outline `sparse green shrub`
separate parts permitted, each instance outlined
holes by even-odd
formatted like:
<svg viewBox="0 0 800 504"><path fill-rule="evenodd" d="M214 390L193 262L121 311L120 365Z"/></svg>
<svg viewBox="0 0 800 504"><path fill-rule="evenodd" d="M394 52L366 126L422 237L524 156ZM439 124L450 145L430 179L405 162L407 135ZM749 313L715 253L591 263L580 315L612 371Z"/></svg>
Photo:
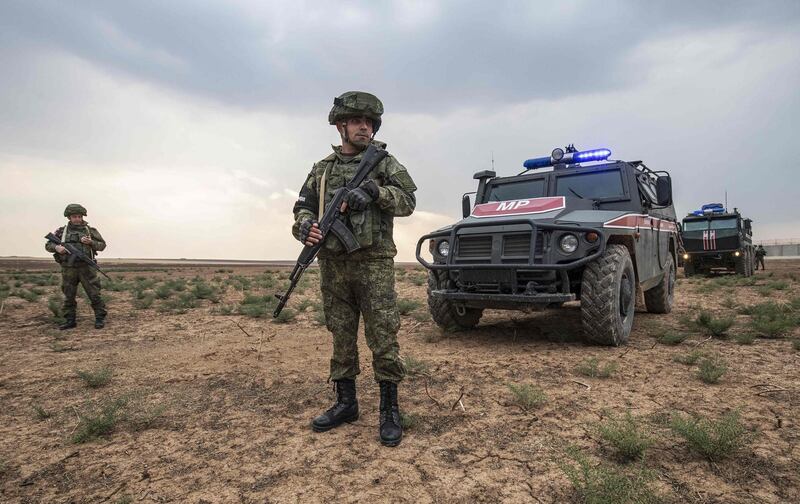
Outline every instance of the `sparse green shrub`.
<svg viewBox="0 0 800 504"><path fill-rule="evenodd" d="M167 405L163 404L148 404L140 401L135 404L129 404L123 418L133 431L142 431L151 428L156 421L162 417L167 410Z"/></svg>
<svg viewBox="0 0 800 504"><path fill-rule="evenodd" d="M514 402L525 411L528 411L537 407L544 403L546 400L546 396L544 392L540 387L530 384L523 384L519 385L511 383L507 385L513 397Z"/></svg>
<svg viewBox="0 0 800 504"><path fill-rule="evenodd" d="M561 468L573 486L576 498L571 501L583 504L654 504L660 502L660 498L651 487L651 483L654 477L643 465L639 465L633 470L624 472L607 463L593 464L578 448L571 448L566 451L569 462L560 463Z"/></svg>
<svg viewBox="0 0 800 504"><path fill-rule="evenodd" d="M287 307L282 309L277 317L273 318L273 323L286 324L292 322L296 317L296 312L292 309Z"/></svg>
<svg viewBox="0 0 800 504"><path fill-rule="evenodd" d="M143 293L141 297L135 297L132 301L133 307L138 310L148 309L153 303L155 299L155 295L152 293Z"/></svg>
<svg viewBox="0 0 800 504"><path fill-rule="evenodd" d="M177 314L185 313L190 309L197 307L197 300L192 292L184 292L175 297L162 301L159 306L158 310L161 312L169 312Z"/></svg>
<svg viewBox="0 0 800 504"><path fill-rule="evenodd" d="M33 408L39 421L48 419L52 417L52 412L46 411L41 405L37 404L33 404Z"/></svg>
<svg viewBox="0 0 800 504"><path fill-rule="evenodd" d="M297 306L297 311L302 313L306 311L309 307L313 307L315 305L315 301L314 300L309 298L305 298L300 301Z"/></svg>
<svg viewBox="0 0 800 504"><path fill-rule="evenodd" d="M75 373L89 388L98 388L104 386L109 383L113 373L111 367L105 367L92 371L76 370Z"/></svg>
<svg viewBox="0 0 800 504"><path fill-rule="evenodd" d="M732 338L737 344L744 345L749 345L753 343L756 338L754 334L749 332L742 332L735 334Z"/></svg>
<svg viewBox="0 0 800 504"><path fill-rule="evenodd" d="M18 297L32 303L38 301L42 294L32 289L20 289L12 292L11 295Z"/></svg>
<svg viewBox="0 0 800 504"><path fill-rule="evenodd" d="M169 298L172 294L172 290L169 285L165 283L155 288L154 292L155 296L159 299L165 299Z"/></svg>
<svg viewBox="0 0 800 504"><path fill-rule="evenodd" d="M211 313L215 315L223 315L225 316L234 314L235 309L235 305L223 304L219 306L212 309Z"/></svg>
<svg viewBox="0 0 800 504"><path fill-rule="evenodd" d="M717 337L727 333L728 329L733 325L734 321L733 317L724 317L716 318L707 311L701 311L695 320L696 324L704 329L706 333Z"/></svg>
<svg viewBox="0 0 800 504"><path fill-rule="evenodd" d="M120 411L125 405L127 401L126 399L117 399L117 400L106 402L98 411L94 411L83 415L79 415L80 422L71 438L72 442L78 444L87 442L101 436L109 434L118 423Z"/></svg>
<svg viewBox="0 0 800 504"><path fill-rule="evenodd" d="M205 299L210 301L213 303L218 303L220 299L220 293L218 289L204 282L200 282L195 284L191 290L191 294L197 299Z"/></svg>
<svg viewBox="0 0 800 504"><path fill-rule="evenodd" d="M581 375L594 378L607 378L611 377L618 367L618 363L615 361L610 361L602 364L597 357L593 357L580 362L575 368L575 372Z"/></svg>
<svg viewBox="0 0 800 504"><path fill-rule="evenodd" d="M687 339L689 335L685 333L671 331L663 333L658 339L658 342L665 345L673 346L677 345L681 343Z"/></svg>
<svg viewBox="0 0 800 504"><path fill-rule="evenodd" d="M411 282L413 285L420 286L425 285L427 282L427 276L423 275L415 275L410 277Z"/></svg>
<svg viewBox="0 0 800 504"><path fill-rule="evenodd" d="M418 420L416 416L410 413L405 412L401 411L400 414L400 419L402 427L409 430L415 428L418 424Z"/></svg>
<svg viewBox="0 0 800 504"><path fill-rule="evenodd" d="M48 308L53 315L53 319L57 321L62 321L64 320L62 308L64 299L60 293L55 293L48 297Z"/></svg>
<svg viewBox="0 0 800 504"><path fill-rule="evenodd" d="M430 311L424 310L426 311L418 311L414 312L411 314L412 318L419 322L427 322L432 320L431 316L429 312Z"/></svg>
<svg viewBox="0 0 800 504"><path fill-rule="evenodd" d="M641 459L646 451L652 443L650 436L639 424L639 420L633 417L630 411L626 411L625 415L621 418L610 417L606 422L601 423L598 427L598 431L602 439L611 444L616 451L619 458L625 461Z"/></svg>
<svg viewBox="0 0 800 504"><path fill-rule="evenodd" d="M721 303L723 307L730 309L735 309L738 305L738 304L733 297L729 296L724 299Z"/></svg>
<svg viewBox="0 0 800 504"><path fill-rule="evenodd" d="M326 318L323 309L318 309L320 310L315 311L314 318L314 323L321 326L325 326L326 324Z"/></svg>
<svg viewBox="0 0 800 504"><path fill-rule="evenodd" d="M420 375L427 375L430 369L430 365L426 362L422 360L417 359L413 356L407 355L402 358L407 375L411 376Z"/></svg>
<svg viewBox="0 0 800 504"><path fill-rule="evenodd" d="M414 299L403 298L397 300L397 309L401 315L407 315L415 310L421 306L421 302Z"/></svg>
<svg viewBox="0 0 800 504"><path fill-rule="evenodd" d="M727 364L720 356L710 356L710 357L706 357L701 360L698 367L698 376L704 383L711 384L716 384L727 371Z"/></svg>
<svg viewBox="0 0 800 504"><path fill-rule="evenodd" d="M747 430L741 422L739 411L735 410L722 416L719 420L715 421L699 417L684 417L677 414L673 416L670 426L673 431L685 439L691 449L712 461L719 461L735 453L748 443L750 439Z"/></svg>
<svg viewBox="0 0 800 504"><path fill-rule="evenodd" d="M766 318L761 318L755 317L750 323L751 329L760 337L769 339L780 338L786 335L795 327L796 323L787 317L781 317L772 319Z"/></svg>

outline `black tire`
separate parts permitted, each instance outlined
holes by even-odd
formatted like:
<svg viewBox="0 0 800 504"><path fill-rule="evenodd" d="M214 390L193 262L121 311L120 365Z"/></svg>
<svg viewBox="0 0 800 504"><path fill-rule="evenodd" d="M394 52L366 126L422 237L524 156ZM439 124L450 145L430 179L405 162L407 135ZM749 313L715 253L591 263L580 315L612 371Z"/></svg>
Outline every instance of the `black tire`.
<svg viewBox="0 0 800 504"><path fill-rule="evenodd" d="M684 263L684 276L688 278L696 274L696 270L691 258Z"/></svg>
<svg viewBox="0 0 800 504"><path fill-rule="evenodd" d="M474 328L479 322L483 312L481 309L458 307L454 304L444 299L433 297L430 292L440 288L440 281L445 278L446 272L438 273L434 271L430 271L428 275L428 281L427 294L429 310L434 321L441 329L447 332L455 332L462 331Z"/></svg>
<svg viewBox="0 0 800 504"><path fill-rule="evenodd" d="M627 248L621 245L609 245L601 257L589 263L584 270L582 281L581 315L584 332L587 339L599 344L618 346L627 342L631 331L634 316L636 295L636 280L632 261Z"/></svg>
<svg viewBox="0 0 800 504"><path fill-rule="evenodd" d="M664 270L661 281L658 285L644 292L645 304L648 312L664 314L671 312L674 301L674 290L676 274L676 270L674 262L671 256L669 256L664 266Z"/></svg>
<svg viewBox="0 0 800 504"><path fill-rule="evenodd" d="M748 249L747 254L748 275L746 276L750 276L754 275L754 255L752 249Z"/></svg>
<svg viewBox="0 0 800 504"><path fill-rule="evenodd" d="M746 258L744 254L735 259L735 273L738 275L747 276Z"/></svg>

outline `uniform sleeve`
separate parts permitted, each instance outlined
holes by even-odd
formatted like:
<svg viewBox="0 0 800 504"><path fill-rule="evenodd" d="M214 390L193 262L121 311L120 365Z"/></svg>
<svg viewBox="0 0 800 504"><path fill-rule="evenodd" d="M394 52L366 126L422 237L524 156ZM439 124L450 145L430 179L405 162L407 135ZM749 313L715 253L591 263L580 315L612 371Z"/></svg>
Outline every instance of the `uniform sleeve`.
<svg viewBox="0 0 800 504"><path fill-rule="evenodd" d="M90 227L90 236L92 240L92 247L96 252L103 251L106 247L106 243L105 241L97 229Z"/></svg>
<svg viewBox="0 0 800 504"><path fill-rule="evenodd" d="M56 245L48 240L45 245L46 252L47 251L51 253L56 253L56 248L55 250ZM65 228L61 227L56 230L52 233L60 239L62 238L64 229Z"/></svg>
<svg viewBox="0 0 800 504"><path fill-rule="evenodd" d="M300 190L298 198L294 206L293 211L295 220L292 229L292 233L295 239L299 239L299 227L302 222L308 219L317 219L319 200L316 186L315 171L317 165L314 166Z"/></svg>
<svg viewBox="0 0 800 504"><path fill-rule="evenodd" d="M379 190L380 194L377 202L382 211L393 216L401 217L411 215L415 209L416 203L416 199L414 193L417 188L406 169L393 157L389 157L387 160L388 165L385 171L386 175L383 186Z"/></svg>

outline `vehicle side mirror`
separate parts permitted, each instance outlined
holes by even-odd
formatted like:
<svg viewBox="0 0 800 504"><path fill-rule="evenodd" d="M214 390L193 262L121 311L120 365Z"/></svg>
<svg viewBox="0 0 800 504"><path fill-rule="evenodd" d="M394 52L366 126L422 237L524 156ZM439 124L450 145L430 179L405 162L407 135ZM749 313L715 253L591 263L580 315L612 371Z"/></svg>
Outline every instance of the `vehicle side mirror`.
<svg viewBox="0 0 800 504"><path fill-rule="evenodd" d="M669 206L672 202L671 178L667 176L660 176L656 181L656 188L657 204L660 206Z"/></svg>
<svg viewBox="0 0 800 504"><path fill-rule="evenodd" d="M470 198L468 194L464 194L462 198L462 215L464 218L468 217L471 213L471 203Z"/></svg>

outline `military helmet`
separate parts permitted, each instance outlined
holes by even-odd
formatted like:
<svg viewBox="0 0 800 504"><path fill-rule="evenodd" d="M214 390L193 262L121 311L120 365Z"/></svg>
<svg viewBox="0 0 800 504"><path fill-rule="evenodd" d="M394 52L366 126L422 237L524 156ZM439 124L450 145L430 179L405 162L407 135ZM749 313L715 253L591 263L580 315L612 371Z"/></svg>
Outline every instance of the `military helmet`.
<svg viewBox="0 0 800 504"><path fill-rule="evenodd" d="M373 122L373 130L375 133L379 130L381 123L381 116L384 111L382 102L375 96L369 93L358 91L348 91L339 96L334 99L334 104L329 114L329 124L334 125L341 121L351 117L364 116L370 118Z"/></svg>
<svg viewBox="0 0 800 504"><path fill-rule="evenodd" d="M71 215L79 214L83 216L87 216L87 210L82 205L73 203L68 205L67 206L64 211L64 217L68 217Z"/></svg>

